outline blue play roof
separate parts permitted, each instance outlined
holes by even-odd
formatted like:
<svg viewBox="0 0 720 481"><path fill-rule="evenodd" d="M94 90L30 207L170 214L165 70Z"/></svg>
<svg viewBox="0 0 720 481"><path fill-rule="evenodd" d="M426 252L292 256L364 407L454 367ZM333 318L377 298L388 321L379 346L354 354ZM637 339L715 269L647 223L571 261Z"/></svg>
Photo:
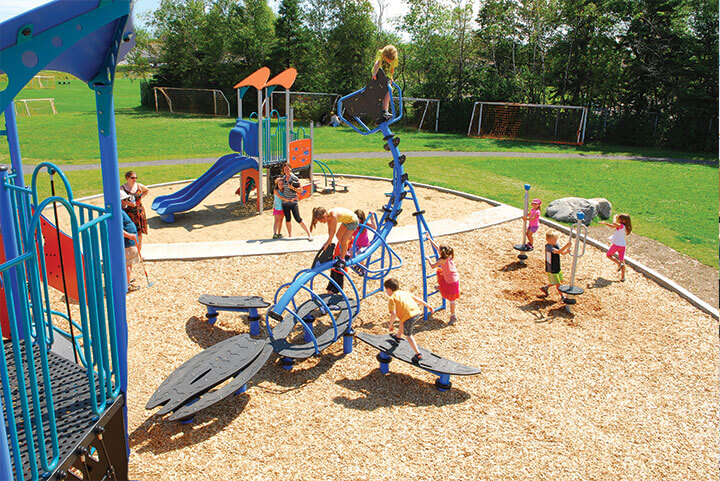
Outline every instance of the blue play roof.
<svg viewBox="0 0 720 481"><path fill-rule="evenodd" d="M76 33L84 30L90 32L69 46L61 44L64 40L62 35L52 36L52 45L59 48L59 44L68 48L39 68L50 70L57 70L71 74L87 82L97 75L104 63L113 40L120 19L115 19L104 24L90 22L88 16L84 17L85 21L73 25L71 21L102 6L115 5L124 9L129 13L132 7L131 0L54 0L10 19L0 24L0 57L7 54L5 50L17 45L19 32L32 24L32 38L68 22ZM132 17L125 26L122 37L126 40L121 43L115 63L121 60L134 45L132 33Z"/></svg>

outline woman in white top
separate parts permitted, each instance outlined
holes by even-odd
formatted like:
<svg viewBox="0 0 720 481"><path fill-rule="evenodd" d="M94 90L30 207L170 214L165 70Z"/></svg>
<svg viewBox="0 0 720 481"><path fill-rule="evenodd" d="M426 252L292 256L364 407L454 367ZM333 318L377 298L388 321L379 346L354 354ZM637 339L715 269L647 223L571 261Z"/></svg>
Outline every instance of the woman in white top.
<svg viewBox="0 0 720 481"><path fill-rule="evenodd" d="M128 171L125 175L126 183L121 186L121 190L125 192L129 197L121 202L123 210L126 212L137 228L138 245L138 249L141 249L142 241L142 234L148 234L146 213L141 199L149 193L149 189L137 181L137 173L134 171Z"/></svg>

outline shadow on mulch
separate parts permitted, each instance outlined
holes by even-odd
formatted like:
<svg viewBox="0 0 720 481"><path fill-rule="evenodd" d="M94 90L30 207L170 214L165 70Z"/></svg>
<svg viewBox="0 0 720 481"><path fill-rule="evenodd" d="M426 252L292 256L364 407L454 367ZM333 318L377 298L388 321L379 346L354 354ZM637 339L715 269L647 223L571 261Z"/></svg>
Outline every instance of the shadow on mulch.
<svg viewBox="0 0 720 481"><path fill-rule="evenodd" d="M235 331L223 329L217 322L213 325L209 324L205 318L197 316L192 316L186 321L185 328L186 333L189 339L198 344L201 348L206 349L220 342L243 333Z"/></svg>
<svg viewBox="0 0 720 481"><path fill-rule="evenodd" d="M471 398L469 394L454 387L449 392L439 392L434 385L406 374L392 372L388 375L381 374L378 368L359 379L343 379L336 382L342 386L364 396L357 398L351 398L340 396L334 398L334 402L355 410L370 411L380 408L395 406L443 406L462 403Z"/></svg>
<svg viewBox="0 0 720 481"><path fill-rule="evenodd" d="M610 286L615 283L622 282L617 280L612 280L606 279L602 277L598 277L594 282L592 285L588 285L586 289L592 289L605 288Z"/></svg>
<svg viewBox="0 0 720 481"><path fill-rule="evenodd" d="M229 397L203 411L195 417L196 421L190 424L182 424L176 421L167 421L154 413L132 432L129 435L130 446L137 446L133 449L139 453L150 452L157 455L173 451L201 443L214 436L226 428L246 407L250 398L246 395Z"/></svg>
<svg viewBox="0 0 720 481"><path fill-rule="evenodd" d="M497 270L500 272L511 272L527 268L527 264L519 261L515 261L502 267Z"/></svg>
<svg viewBox="0 0 720 481"><path fill-rule="evenodd" d="M545 322L551 322L557 318L561 318L570 321L574 321L574 315L566 311L563 304L558 305L557 301L544 298L539 298L521 306L520 305L520 310L527 312L535 317L536 323ZM549 309L550 306L558 306L551 309ZM547 312L543 312L547 308Z"/></svg>

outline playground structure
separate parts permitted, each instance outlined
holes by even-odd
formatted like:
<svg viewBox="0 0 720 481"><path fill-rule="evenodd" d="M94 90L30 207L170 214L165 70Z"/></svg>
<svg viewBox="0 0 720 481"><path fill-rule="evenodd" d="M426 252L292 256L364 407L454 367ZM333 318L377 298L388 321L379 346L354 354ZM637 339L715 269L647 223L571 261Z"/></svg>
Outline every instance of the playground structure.
<svg viewBox="0 0 720 481"><path fill-rule="evenodd" d="M193 208L222 184L239 174L240 185L236 192L242 203L249 202L250 191L257 189L257 211L262 214L264 192L270 194L272 190L272 178L281 174L283 163L289 162L292 170L302 179L307 179L301 185L300 199L308 197L317 189L334 190L340 187L347 188L336 183L333 173L326 164L312 159L314 127L311 121L309 135L303 127L294 128L292 107L282 116L270 106L270 101L278 86L285 89L286 105L289 105L290 89L296 79L297 71L291 67L270 79L270 69L263 67L236 84L238 104L238 115L235 126L229 133L228 144L235 153L223 156L217 161L200 177L179 191L155 198L151 206L164 222L174 223L176 213L184 212ZM243 118L242 99L251 87L257 91L257 110L247 119ZM313 178L313 163L320 167L325 183L323 187ZM265 185L261 185L261 169L267 172Z"/></svg>
<svg viewBox="0 0 720 481"><path fill-rule="evenodd" d="M388 164L393 170L392 192L386 194L388 199L374 229L365 224L357 228L370 231L370 245L360 253L353 248L345 259L334 257L335 244L318 252L311 266L296 273L291 281L280 286L265 314L265 326L269 337L255 340L246 333L234 336L208 348L182 364L159 386L146 405L147 410L162 406L157 415L170 414L169 419L190 422L198 412L229 396L245 393L248 382L263 366L274 351L279 357L282 368L290 370L297 361L321 355L323 351L342 338L344 354L351 354L355 333L353 325L363 300L383 290L383 282L390 272L403 266L402 258L388 245L387 238L401 213L403 200L411 198L420 242L421 258L425 258L426 235L432 237L414 189L404 168L405 158L398 149L399 140L388 127L402 117L402 93L398 85L397 111L393 101L391 119L373 128L368 127L363 117L379 118L381 101L386 92L391 91L383 72L379 69L377 77L365 88L341 98L338 103L338 112L342 112L342 103L346 102L348 114L353 117L342 120L363 136L380 131L394 159ZM262 299L247 296L233 297L202 296L199 301L208 307L208 321L213 324L219 310L249 312L252 335L260 334L258 309L267 305ZM443 392L451 388L450 375L477 375L480 370L452 362L425 350L425 358L415 366L439 376L435 386ZM381 372L387 373L391 357L411 362L410 348L406 341L395 342L388 336L365 336L362 340L380 351ZM423 298L427 301L439 291L428 291L428 280L435 276L435 272L429 273L422 262ZM347 269L361 273L362 285L359 289ZM333 287L334 293L318 293L326 281ZM438 258L434 248L431 257ZM445 308L444 301L436 310ZM427 320L428 312L426 308L423 315Z"/></svg>
<svg viewBox="0 0 720 481"><path fill-rule="evenodd" d="M0 358L4 422L0 424L0 438L8 440L0 449L0 479L127 479L127 439L125 397L127 390L127 330L125 304L127 284L120 212L118 167L113 102L115 64L134 46L130 0L96 2L56 0L1 23L0 68L8 77L8 85L0 94L0 109L6 118L3 133L8 143L12 168L0 166L0 224L4 261L0 266L7 326ZM66 177L57 166L45 162L35 167L29 187L25 185L13 99L43 68L69 73L87 83L95 98L104 195L103 208L76 201ZM49 288L55 284L56 273L48 258L59 254L65 297L77 296L78 322L52 308ZM64 209L69 217L69 237L61 236L41 214L50 205ZM38 199L38 184L47 175L61 179L68 198L52 195L44 200ZM68 358L61 340L68 340L77 358Z"/></svg>

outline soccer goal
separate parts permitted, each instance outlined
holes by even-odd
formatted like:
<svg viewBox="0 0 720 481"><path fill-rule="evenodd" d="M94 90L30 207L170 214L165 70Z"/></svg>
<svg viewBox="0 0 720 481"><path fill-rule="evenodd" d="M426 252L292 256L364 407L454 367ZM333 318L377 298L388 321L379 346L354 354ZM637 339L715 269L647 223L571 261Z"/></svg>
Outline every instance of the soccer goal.
<svg viewBox="0 0 720 481"><path fill-rule="evenodd" d="M341 95L336 93L314 92L290 91L290 105L293 110L293 116L295 120L312 121L321 125L330 123L330 112L335 110ZM271 98L271 109L277 109L282 115L286 115L287 109L285 105L285 91L273 91Z"/></svg>
<svg viewBox="0 0 720 481"><path fill-rule="evenodd" d="M28 83L25 88L30 89L56 89L55 76L47 76L35 75Z"/></svg>
<svg viewBox="0 0 720 481"><path fill-rule="evenodd" d="M498 102L478 102L474 104L467 135L475 135L486 138L522 140L580 145L584 143L585 131L587 120L587 107L558 105L525 104Z"/></svg>
<svg viewBox="0 0 720 481"><path fill-rule="evenodd" d="M230 116L230 105L228 100L221 90L213 89L179 88L171 87L154 87L154 96L156 112L185 113L191 114L221 116Z"/></svg>
<svg viewBox="0 0 720 481"><path fill-rule="evenodd" d="M418 131L423 130L431 130L438 131L439 123L440 99L415 98L411 97L403 97L403 103L405 111L404 116L409 125L416 126Z"/></svg>
<svg viewBox="0 0 720 481"><path fill-rule="evenodd" d="M16 116L33 116L45 114L57 114L54 102L54 98L45 98L41 99L14 99Z"/></svg>

